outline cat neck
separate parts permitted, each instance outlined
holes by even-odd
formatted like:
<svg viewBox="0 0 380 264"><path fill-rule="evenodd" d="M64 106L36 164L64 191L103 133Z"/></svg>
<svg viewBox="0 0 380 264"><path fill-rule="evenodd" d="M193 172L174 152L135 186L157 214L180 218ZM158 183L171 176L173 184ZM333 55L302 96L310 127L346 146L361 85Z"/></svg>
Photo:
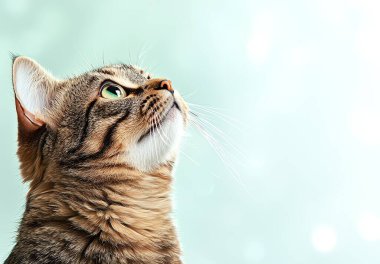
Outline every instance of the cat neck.
<svg viewBox="0 0 380 264"><path fill-rule="evenodd" d="M115 177L115 167L109 169L109 175L106 168L101 168L102 176L90 178L86 173L72 170L70 175L64 175L49 177L49 171L47 171L43 181L30 191L28 198L28 208L34 208L34 212L25 213L24 221L39 219L47 227L54 228L69 235L69 240L76 244L77 254L83 259L91 259L105 252L115 253L104 261L113 264L115 255L125 259L126 258L143 260L147 263L155 263L164 257L175 259L171 263L179 263L179 247L170 215L171 211L170 191L172 178L171 176L172 168L171 164L167 164L154 171L145 173L126 167Z"/></svg>

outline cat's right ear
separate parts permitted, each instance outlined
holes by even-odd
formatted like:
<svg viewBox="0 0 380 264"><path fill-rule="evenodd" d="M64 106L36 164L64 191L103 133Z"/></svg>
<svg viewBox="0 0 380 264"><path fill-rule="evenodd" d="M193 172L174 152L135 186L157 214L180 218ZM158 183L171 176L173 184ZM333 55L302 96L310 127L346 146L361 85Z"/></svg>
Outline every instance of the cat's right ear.
<svg viewBox="0 0 380 264"><path fill-rule="evenodd" d="M52 125L52 120L49 113L52 98L55 93L55 89L57 80L45 70L36 62L29 58L20 56L22 57L16 57L13 62L13 86L15 94L16 106L17 113L20 126L28 131L34 131L46 124Z"/></svg>

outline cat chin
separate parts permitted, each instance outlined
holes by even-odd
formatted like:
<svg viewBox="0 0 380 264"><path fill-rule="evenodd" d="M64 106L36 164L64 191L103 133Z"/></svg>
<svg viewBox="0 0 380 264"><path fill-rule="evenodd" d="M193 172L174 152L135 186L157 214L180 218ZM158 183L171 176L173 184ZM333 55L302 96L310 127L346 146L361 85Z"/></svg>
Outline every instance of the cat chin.
<svg viewBox="0 0 380 264"><path fill-rule="evenodd" d="M183 118L179 110L173 107L168 113L164 121L160 124L160 128L158 130L154 130L151 134L145 137L140 141L135 143L128 151L126 155L127 157L127 163L132 166L141 171L148 172L154 170L157 166L174 158L177 152L184 130L184 125Z"/></svg>

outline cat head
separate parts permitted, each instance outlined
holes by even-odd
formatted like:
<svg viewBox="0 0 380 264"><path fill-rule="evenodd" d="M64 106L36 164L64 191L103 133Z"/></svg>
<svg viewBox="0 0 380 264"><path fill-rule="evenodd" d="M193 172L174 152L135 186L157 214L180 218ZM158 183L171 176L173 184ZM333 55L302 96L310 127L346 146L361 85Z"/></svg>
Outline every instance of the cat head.
<svg viewBox="0 0 380 264"><path fill-rule="evenodd" d="M13 83L16 100L16 106L19 124L19 148L18 152L21 163L22 174L26 180L31 180L42 167L46 168L46 164L66 171L105 164L109 161L125 164L140 171L149 172L160 166L174 161L180 140L187 122L188 107L177 91L173 89L172 83L166 79L152 78L149 74L134 66L122 64L106 66L66 80L58 80L41 67L37 62L25 57L15 57L13 64Z"/></svg>

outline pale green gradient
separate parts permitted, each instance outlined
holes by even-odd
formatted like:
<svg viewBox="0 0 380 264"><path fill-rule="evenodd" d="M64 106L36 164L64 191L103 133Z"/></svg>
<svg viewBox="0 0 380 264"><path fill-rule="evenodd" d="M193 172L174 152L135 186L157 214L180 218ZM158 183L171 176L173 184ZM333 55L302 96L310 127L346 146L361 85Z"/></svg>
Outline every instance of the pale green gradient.
<svg viewBox="0 0 380 264"><path fill-rule="evenodd" d="M0 159L0 261L6 258L13 245L19 220L23 211L27 186L22 184L16 154L16 140L17 126L11 80L11 52L32 57L61 79L106 63L131 62L172 80L174 85L190 102L219 108L221 112L237 120L239 129L210 114L209 118L243 153L243 159L219 137L227 153L225 165L204 139L191 127L185 140L176 173L174 188L175 219L186 263L205 264L219 263L310 264L371 264L380 262L380 162L380 74L380 35L379 4L375 1L314 0L222 1L147 1L27 1L3 0L0 4L0 77L1 98L0 109ZM328 226L336 235L336 246L328 252L319 252L312 244L312 233L321 226Z"/></svg>

